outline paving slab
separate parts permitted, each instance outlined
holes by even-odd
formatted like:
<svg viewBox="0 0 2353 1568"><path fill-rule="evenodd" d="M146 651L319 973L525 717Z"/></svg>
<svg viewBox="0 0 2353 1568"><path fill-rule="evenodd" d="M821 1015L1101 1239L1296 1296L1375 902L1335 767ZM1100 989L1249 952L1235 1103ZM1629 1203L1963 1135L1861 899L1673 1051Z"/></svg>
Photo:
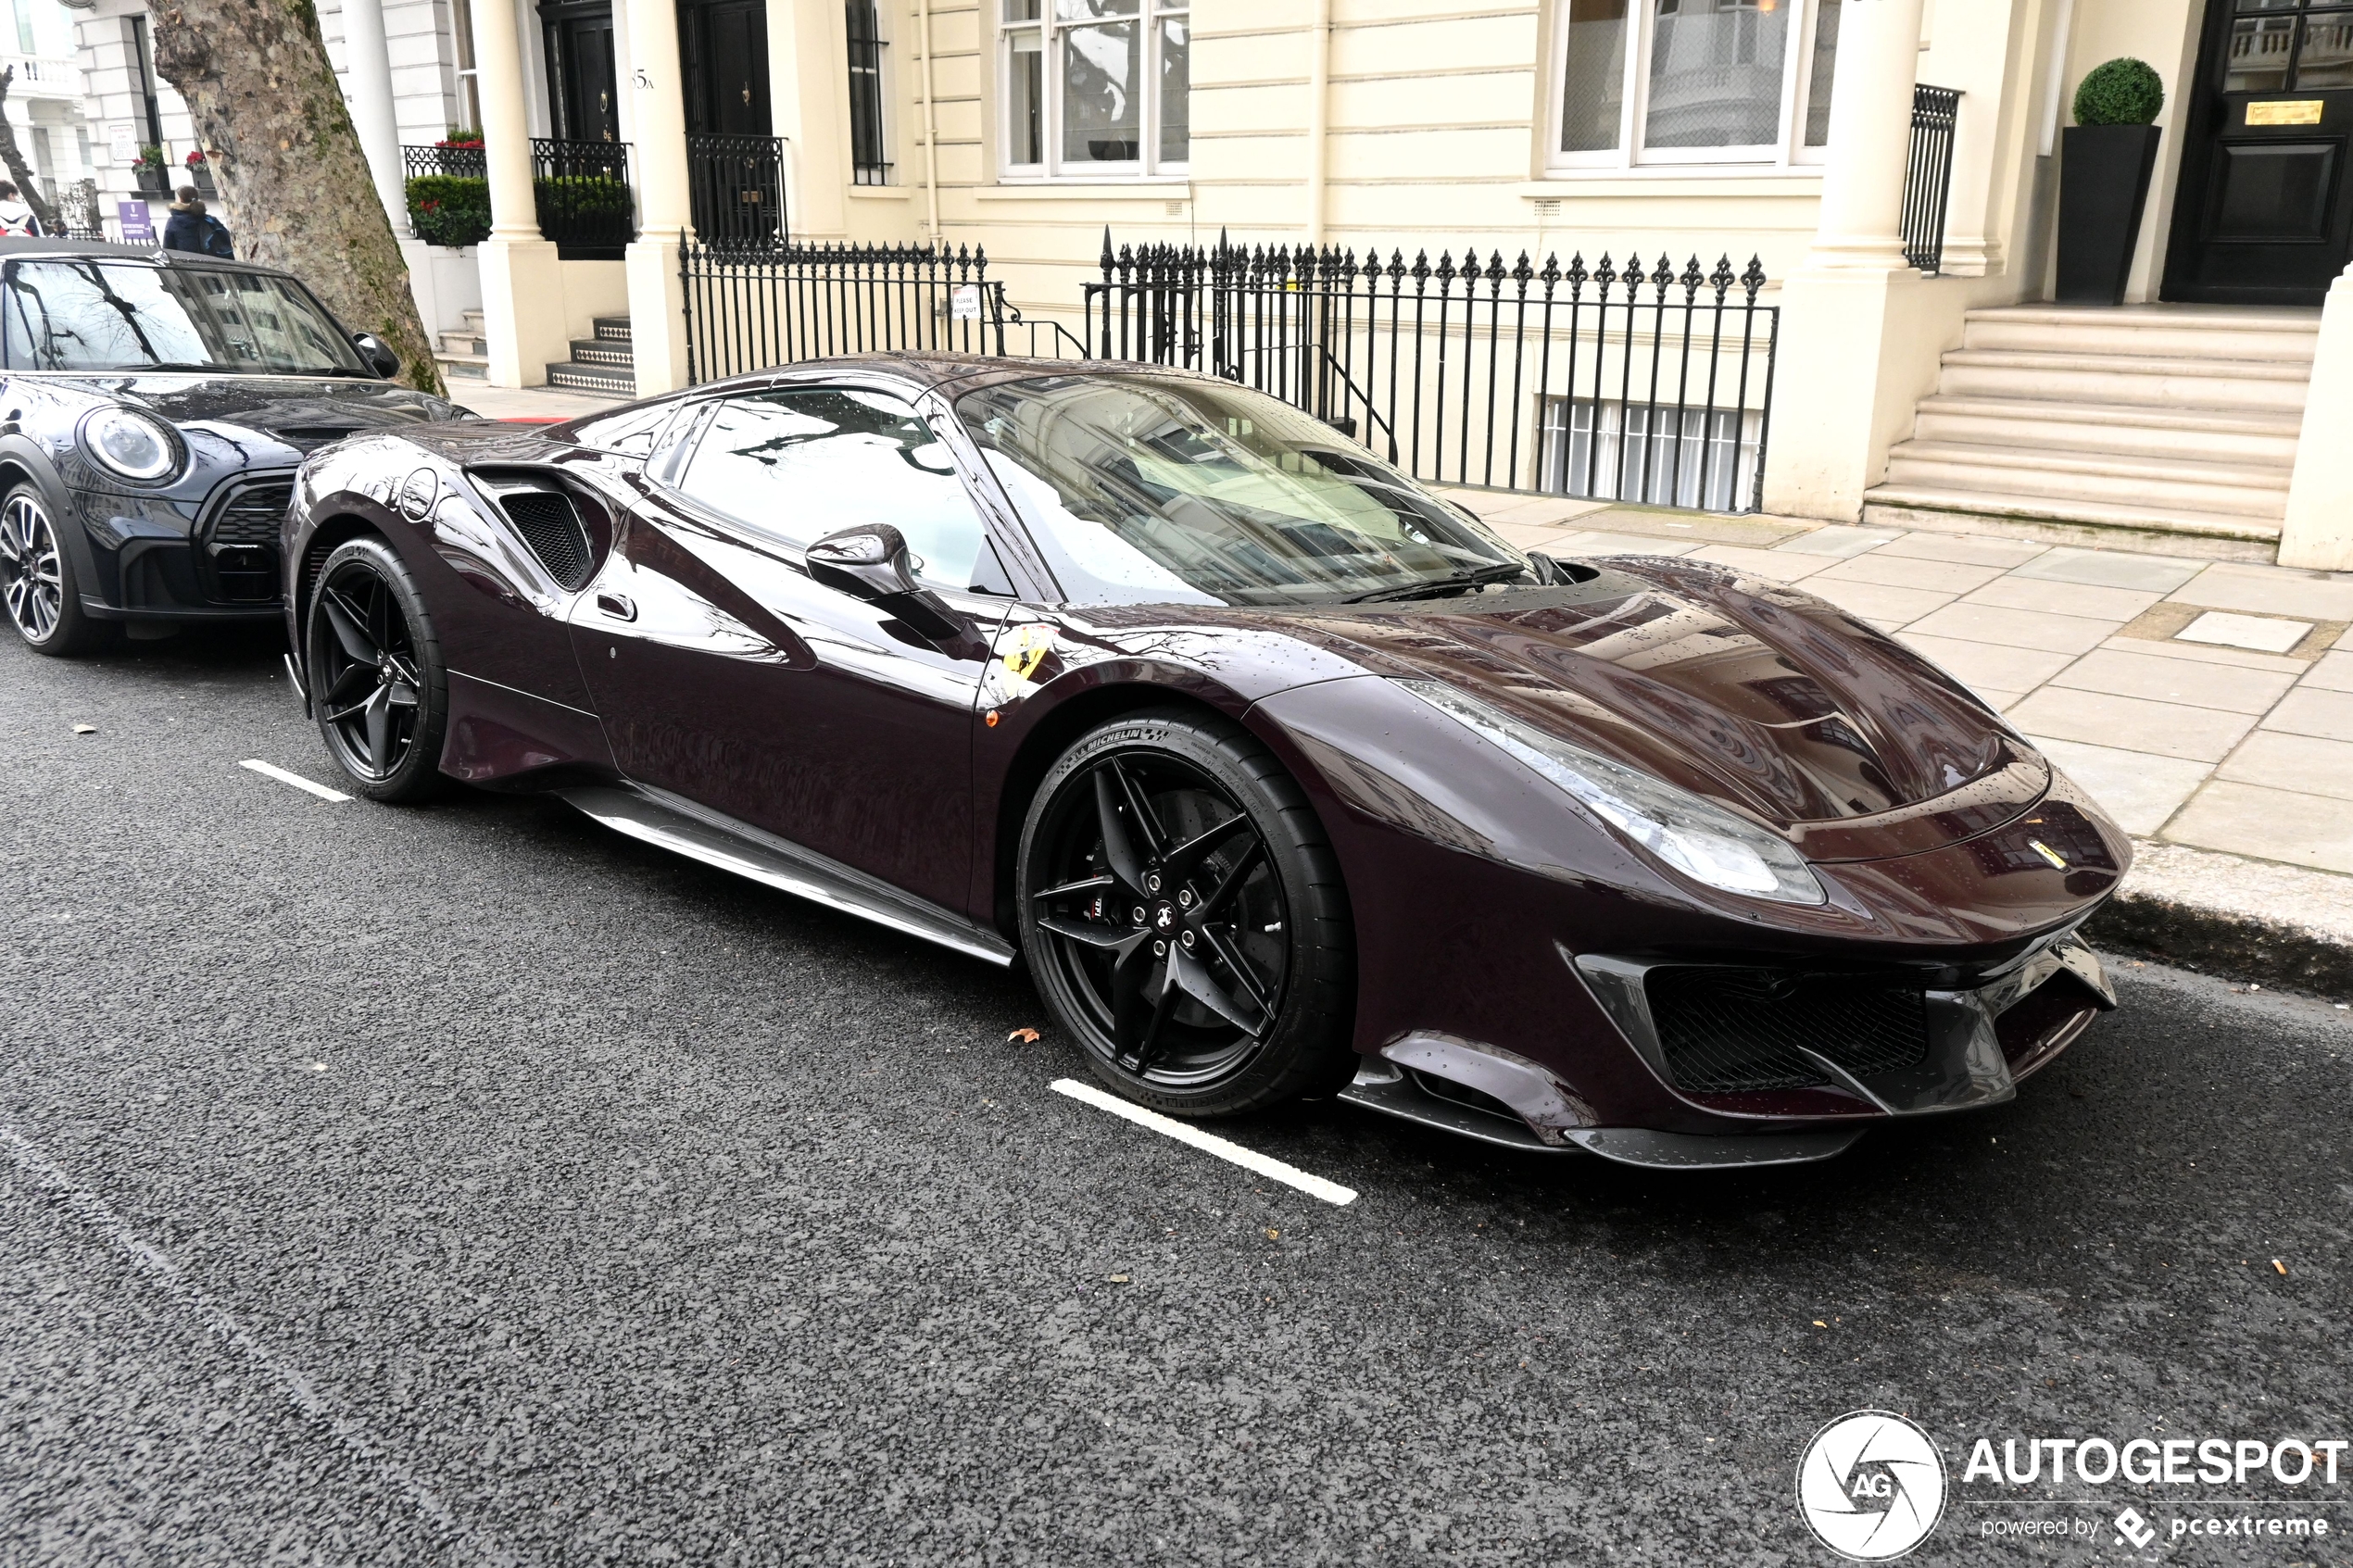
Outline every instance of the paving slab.
<svg viewBox="0 0 2353 1568"><path fill-rule="evenodd" d="M2046 682L2076 660L2073 654L2019 647L2014 646L1930 635L1908 630L1899 638L1981 693L1987 685L2009 690L2020 696Z"/></svg>
<svg viewBox="0 0 2353 1568"><path fill-rule="evenodd" d="M2311 621L2353 621L2353 574L2328 574L2242 563L2220 562L2210 565L2169 596L2171 600L2212 608L2245 611L2260 615L2301 617Z"/></svg>
<svg viewBox="0 0 2353 1568"><path fill-rule="evenodd" d="M2168 593L2183 585L2205 569L2205 563L2171 558L2062 546L2052 549L2015 570L2019 577Z"/></svg>
<svg viewBox="0 0 2353 1568"><path fill-rule="evenodd" d="M2300 684L2303 687L2340 691L2353 691L2353 651L2336 650L2325 654L2303 678Z"/></svg>
<svg viewBox="0 0 2353 1568"><path fill-rule="evenodd" d="M1774 547L1797 553L1843 557L1857 556L1894 541L1902 535L1893 532L1831 524L1783 540Z"/></svg>
<svg viewBox="0 0 2353 1568"><path fill-rule="evenodd" d="M1954 595L1848 580L1830 580L1825 573L1818 573L1803 582L1804 589L1875 623L1901 627L1950 603Z"/></svg>
<svg viewBox="0 0 2353 1568"><path fill-rule="evenodd" d="M2268 655L2211 645L2188 644L2137 636L2130 624L2101 646L2145 656L2298 676L2310 667L2303 660L2295 657Z"/></svg>
<svg viewBox="0 0 2353 1568"><path fill-rule="evenodd" d="M2202 787L2164 829L2163 837L2175 842L2342 873L2353 873L2353 815L2343 799L2217 778Z"/></svg>
<svg viewBox="0 0 2353 1568"><path fill-rule="evenodd" d="M1947 595L1961 595L1982 587L2002 574L2001 567L1902 557L1892 557L1875 551L1838 560L1820 573L1823 578L1926 590Z"/></svg>
<svg viewBox="0 0 2353 1568"><path fill-rule="evenodd" d="M2007 573L1964 596L1964 602L1988 604L2003 608L2128 622L2162 598L2158 592L2030 579Z"/></svg>
<svg viewBox="0 0 2353 1568"><path fill-rule="evenodd" d="M1955 603L1934 612L1913 629L1926 634L2074 654L2085 653L2116 633L2119 621L2013 609L1975 603Z"/></svg>
<svg viewBox="0 0 2353 1568"><path fill-rule="evenodd" d="M1729 545L1712 545L1692 551L1689 558L1708 560L1747 573L1783 583L1799 581L1821 571L1832 563L1832 558L1790 554L1777 550Z"/></svg>
<svg viewBox="0 0 2353 1568"><path fill-rule="evenodd" d="M1548 553L1566 556L1639 555L1684 556L1703 547L1696 542L1665 539L1655 536L1597 530L1577 530L1563 533L1542 546Z"/></svg>
<svg viewBox="0 0 2353 1568"><path fill-rule="evenodd" d="M2212 774L2211 765L2202 762L2032 734L2027 737L2107 809L2126 832L2139 837L2155 834Z"/></svg>
<svg viewBox="0 0 2353 1568"><path fill-rule="evenodd" d="M2285 696L2262 720L2263 728L2341 741L2353 741L2353 693L2300 687Z"/></svg>
<svg viewBox="0 0 2353 1568"><path fill-rule="evenodd" d="M2023 732L2212 764L2221 762L2256 723L2254 716L2095 692L2067 690L2047 686L2032 694L2008 714Z"/></svg>
<svg viewBox="0 0 2353 1568"><path fill-rule="evenodd" d="M2353 802L2353 743L2258 728L2216 769L2216 777Z"/></svg>
<svg viewBox="0 0 2353 1568"><path fill-rule="evenodd" d="M2171 639L2183 643L2229 646L2250 651L2284 654L2296 647L2314 627L2311 621L2225 611L2208 611L2198 615Z"/></svg>
<svg viewBox="0 0 2353 1568"><path fill-rule="evenodd" d="M2264 714L2295 684L2295 678L2286 674L2159 658L2107 646L2091 651L2049 681L2054 687L2106 693L2252 715Z"/></svg>
<svg viewBox="0 0 2353 1568"><path fill-rule="evenodd" d="M2053 546L2040 543L2005 538L1927 533L1915 533L1901 535L1876 549L1875 554L1994 566L2009 571L2049 552Z"/></svg>

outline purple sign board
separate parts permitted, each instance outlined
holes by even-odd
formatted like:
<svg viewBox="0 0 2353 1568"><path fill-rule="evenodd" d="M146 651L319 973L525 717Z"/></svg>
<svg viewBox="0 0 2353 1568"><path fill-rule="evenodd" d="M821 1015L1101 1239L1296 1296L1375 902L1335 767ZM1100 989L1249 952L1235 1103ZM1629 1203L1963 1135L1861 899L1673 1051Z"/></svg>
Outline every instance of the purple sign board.
<svg viewBox="0 0 2353 1568"><path fill-rule="evenodd" d="M123 244L153 243L156 238L150 209L145 201L128 200L117 203L118 218Z"/></svg>

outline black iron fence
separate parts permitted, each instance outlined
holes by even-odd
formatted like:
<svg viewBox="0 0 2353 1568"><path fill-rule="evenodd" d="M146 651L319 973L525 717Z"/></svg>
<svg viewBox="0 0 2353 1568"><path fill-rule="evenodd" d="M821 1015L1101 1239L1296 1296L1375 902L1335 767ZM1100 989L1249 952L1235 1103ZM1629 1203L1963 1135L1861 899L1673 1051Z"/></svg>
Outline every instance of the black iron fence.
<svg viewBox="0 0 2353 1568"><path fill-rule="evenodd" d="M401 149L405 178L438 177L486 179L486 156L482 145L454 146L404 144Z"/></svg>
<svg viewBox="0 0 2353 1568"><path fill-rule="evenodd" d="M1266 391L1324 419L1420 479L1734 512L1759 505L1779 309L1758 300L1767 279L1757 260L1737 274L1726 257L1710 271L1694 257L1680 268L1668 257L1531 262L1468 252L1461 260L1298 248L1112 248L1106 234L1101 282L1087 284L1085 342L1093 356L1193 367Z"/></svg>
<svg viewBox="0 0 2353 1568"><path fill-rule="evenodd" d="M1914 90L1906 178L1902 204L1901 229L1906 260L1922 272L1941 272L1960 91L1919 83Z"/></svg>
<svg viewBox="0 0 2353 1568"><path fill-rule="evenodd" d="M556 242L560 258L570 260L623 259L628 244L635 237L634 197L629 182L627 143L535 138L531 140L535 211L543 237Z"/></svg>
<svg viewBox="0 0 2353 1568"><path fill-rule="evenodd" d="M783 173L783 141L777 137L698 133L687 136L690 213L701 243L715 249L759 249L779 245L788 232Z"/></svg>
<svg viewBox="0 0 2353 1568"><path fill-rule="evenodd" d="M697 383L772 367L834 356L888 350L925 350L998 355L1026 345L1028 324L1005 302L1001 284L988 279L985 251L960 247L954 253L911 246L848 245L786 245L758 252L698 244L685 247L682 259L688 345L688 380Z"/></svg>

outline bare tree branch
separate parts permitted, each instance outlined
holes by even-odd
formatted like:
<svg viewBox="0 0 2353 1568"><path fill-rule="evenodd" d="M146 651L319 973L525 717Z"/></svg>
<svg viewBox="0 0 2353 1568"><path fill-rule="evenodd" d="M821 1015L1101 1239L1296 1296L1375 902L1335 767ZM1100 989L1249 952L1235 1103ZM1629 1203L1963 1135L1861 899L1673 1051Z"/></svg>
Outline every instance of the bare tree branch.
<svg viewBox="0 0 2353 1568"><path fill-rule="evenodd" d="M12 65L0 69L0 161L4 161L10 180L18 186L21 197L32 209L45 234L59 235L63 232L56 208L44 199L20 152L11 125L6 117L6 99L16 74Z"/></svg>

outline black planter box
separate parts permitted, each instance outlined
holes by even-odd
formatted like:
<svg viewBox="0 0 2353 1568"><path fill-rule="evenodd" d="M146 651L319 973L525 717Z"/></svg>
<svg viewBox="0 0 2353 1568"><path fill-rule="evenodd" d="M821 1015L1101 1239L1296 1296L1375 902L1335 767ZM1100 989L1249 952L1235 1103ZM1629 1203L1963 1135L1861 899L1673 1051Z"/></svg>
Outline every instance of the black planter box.
<svg viewBox="0 0 2353 1568"><path fill-rule="evenodd" d="M2056 296L2059 304L2116 306L2122 302L2154 169L2161 131L2156 126L2068 127L2062 133Z"/></svg>
<svg viewBox="0 0 2353 1568"><path fill-rule="evenodd" d="M133 170L136 190L143 194L170 198L172 194L164 169L152 168L143 168Z"/></svg>

